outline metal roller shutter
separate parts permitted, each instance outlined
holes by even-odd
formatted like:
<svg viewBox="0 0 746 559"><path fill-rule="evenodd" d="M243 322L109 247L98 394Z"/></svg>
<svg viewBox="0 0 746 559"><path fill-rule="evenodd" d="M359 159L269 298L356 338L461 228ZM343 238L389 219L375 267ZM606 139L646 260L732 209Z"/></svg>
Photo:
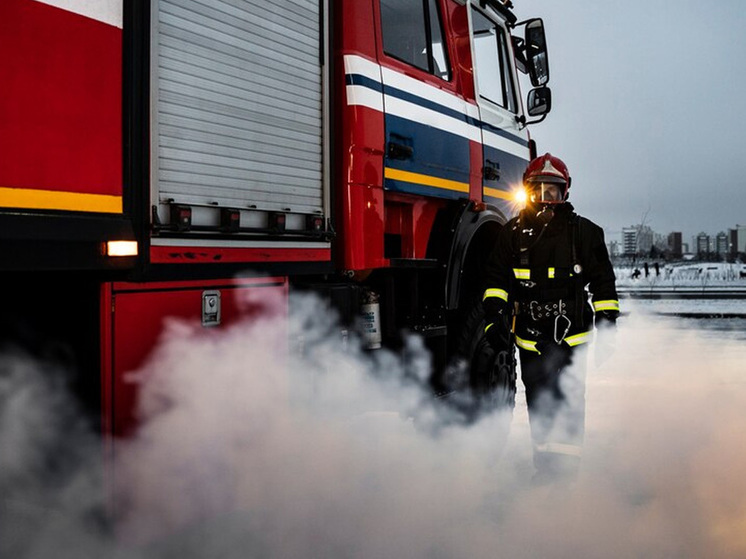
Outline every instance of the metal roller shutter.
<svg viewBox="0 0 746 559"><path fill-rule="evenodd" d="M322 88L320 60L320 17L318 0L159 0L154 11L153 57L155 98L153 115L155 175L157 203L162 204L171 199L177 202L310 213L323 212L322 175Z"/></svg>

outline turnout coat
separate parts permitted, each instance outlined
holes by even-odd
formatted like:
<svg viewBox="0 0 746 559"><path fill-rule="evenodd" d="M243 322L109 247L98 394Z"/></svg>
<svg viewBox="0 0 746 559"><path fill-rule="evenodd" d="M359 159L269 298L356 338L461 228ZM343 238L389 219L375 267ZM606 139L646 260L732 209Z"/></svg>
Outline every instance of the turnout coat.
<svg viewBox="0 0 746 559"><path fill-rule="evenodd" d="M514 331L516 345L525 351L540 353L545 344L551 343L573 347L590 341L594 324L604 320L614 324L619 312L619 306L614 273L605 244L603 230L593 222L576 214L572 205L566 202L557 206L549 220L549 213L543 215L524 210L504 226L490 255L487 263L483 301L486 317L486 333L494 335L507 336L508 329ZM499 332L488 332L495 327Z"/></svg>

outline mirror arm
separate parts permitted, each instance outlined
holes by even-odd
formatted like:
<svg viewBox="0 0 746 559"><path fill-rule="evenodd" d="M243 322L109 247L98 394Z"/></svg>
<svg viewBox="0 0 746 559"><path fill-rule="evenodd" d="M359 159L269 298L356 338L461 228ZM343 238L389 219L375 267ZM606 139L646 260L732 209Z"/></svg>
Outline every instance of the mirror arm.
<svg viewBox="0 0 746 559"><path fill-rule="evenodd" d="M538 119L531 121L527 121L525 115L516 116L516 121L521 127L523 129L530 125L537 124L543 121L547 117L548 113L545 113Z"/></svg>
<svg viewBox="0 0 746 559"><path fill-rule="evenodd" d="M511 34L511 38L513 43L514 54L517 61L523 66L522 73L527 74L528 61L526 55L527 46L525 42L522 38L512 35Z"/></svg>

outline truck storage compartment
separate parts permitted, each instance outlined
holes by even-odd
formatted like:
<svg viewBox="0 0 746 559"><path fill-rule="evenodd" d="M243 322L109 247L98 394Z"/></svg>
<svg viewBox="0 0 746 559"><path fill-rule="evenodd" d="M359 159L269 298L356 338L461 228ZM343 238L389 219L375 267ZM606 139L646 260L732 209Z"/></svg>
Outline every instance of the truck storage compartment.
<svg viewBox="0 0 746 559"><path fill-rule="evenodd" d="M264 277L198 281L135 283L120 282L105 284L101 292L102 304L101 334L102 338L102 418L104 433L123 437L137 428L136 411L141 380L130 375L144 364L162 339L169 323L176 321L186 328L202 331L204 336L219 336L225 329L243 320L277 320L285 322L287 313L287 280L283 277Z"/></svg>
<svg viewBox="0 0 746 559"><path fill-rule="evenodd" d="M173 208L183 204L191 209L190 230L230 231L230 220L237 220L241 226L230 232L271 232L313 229L310 217L327 215L324 188L324 135L322 49L324 42L320 1L306 0L291 3L280 0L227 1L159 0L153 2L152 85L152 204L157 210L156 225L170 232L178 228ZM238 209L239 217L226 213L226 209Z"/></svg>

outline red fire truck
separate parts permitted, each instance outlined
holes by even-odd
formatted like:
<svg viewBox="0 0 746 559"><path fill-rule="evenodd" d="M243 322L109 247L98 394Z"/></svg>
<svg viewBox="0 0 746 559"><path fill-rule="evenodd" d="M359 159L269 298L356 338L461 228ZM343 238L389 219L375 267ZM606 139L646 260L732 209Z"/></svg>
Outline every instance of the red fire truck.
<svg viewBox="0 0 746 559"><path fill-rule="evenodd" d="M543 24L539 18L519 22L508 0L14 0L0 1L0 275L5 296L0 312L1 340L79 370L73 389L101 420L103 434L119 436L130 430L137 387L126 381L126 372L137 369L155 345L165 317L173 316L221 329L253 310L241 304L247 294L279 296L285 313L293 290L316 291L350 324L365 308L370 345L396 346L404 331L421 334L434 354L437 372L457 354L470 359L484 349L479 326L480 269L499 229L516 210L512 198L534 149L526 125L542 120L551 107ZM524 105L518 75L525 73L533 86ZM434 374L433 389L443 391L443 380Z"/></svg>

